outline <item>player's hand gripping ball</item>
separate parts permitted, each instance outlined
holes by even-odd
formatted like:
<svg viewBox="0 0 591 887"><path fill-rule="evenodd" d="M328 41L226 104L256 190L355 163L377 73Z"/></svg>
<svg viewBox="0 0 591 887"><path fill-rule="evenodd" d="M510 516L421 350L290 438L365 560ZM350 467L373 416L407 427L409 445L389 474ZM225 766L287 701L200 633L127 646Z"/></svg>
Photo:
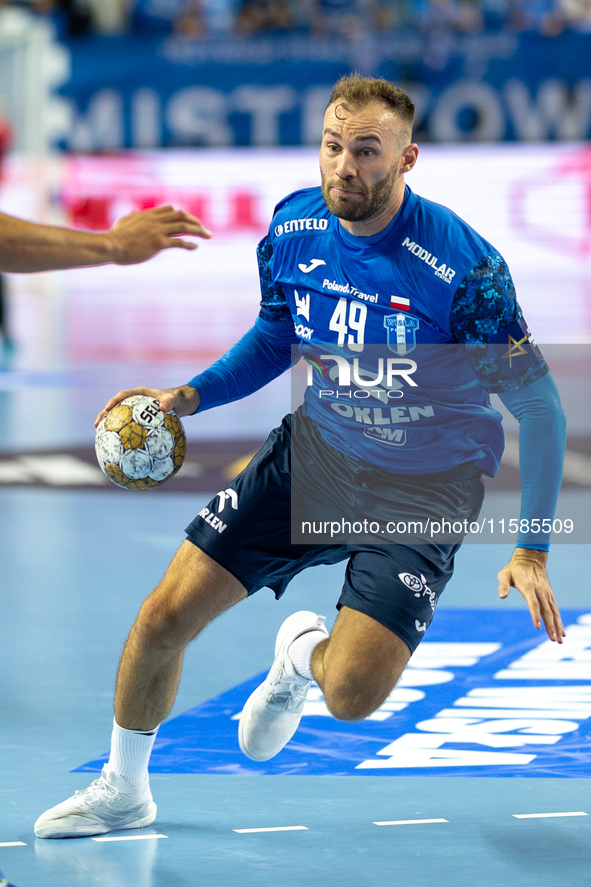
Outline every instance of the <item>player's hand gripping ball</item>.
<svg viewBox="0 0 591 887"><path fill-rule="evenodd" d="M117 485L132 490L144 490L161 484L176 474L182 465L186 454L186 439L181 421L174 412L165 413L160 410L157 399L142 395L135 395L120 402L102 418L96 430L95 446L97 458L101 468L108 478Z"/></svg>

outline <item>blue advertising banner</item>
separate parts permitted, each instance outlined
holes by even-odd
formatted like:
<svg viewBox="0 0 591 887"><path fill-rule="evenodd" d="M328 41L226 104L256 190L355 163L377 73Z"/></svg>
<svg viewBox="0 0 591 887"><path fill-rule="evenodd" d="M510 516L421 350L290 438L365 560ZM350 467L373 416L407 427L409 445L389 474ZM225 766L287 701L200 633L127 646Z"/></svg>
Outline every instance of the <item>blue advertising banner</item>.
<svg viewBox="0 0 591 887"><path fill-rule="evenodd" d="M273 760L255 764L240 753L237 737L238 717L249 694L266 677L263 673L165 723L159 730L150 764L152 773L200 773L246 775L434 776L559 777L589 777L591 773L591 615L572 610L564 613L567 635L563 645L552 643L533 629L529 615L524 611L440 610L429 631L429 640L422 643L390 697L372 716L359 724L333 720L316 685L311 688L300 727L291 741ZM103 755L76 770L99 772L109 756Z"/></svg>
<svg viewBox="0 0 591 887"><path fill-rule="evenodd" d="M225 41L191 41L179 38L97 37L82 38L71 43L71 78L59 91L70 103L70 126L60 146L77 151L112 150L128 147L257 145L262 146L315 144L319 137L323 113L332 83L350 70L387 77L410 91L417 108L417 137L434 142L566 139L587 139L591 134L591 34L566 32L554 38L534 34L492 33L431 37L412 32L389 35L369 33L356 40L321 40L300 35Z"/></svg>

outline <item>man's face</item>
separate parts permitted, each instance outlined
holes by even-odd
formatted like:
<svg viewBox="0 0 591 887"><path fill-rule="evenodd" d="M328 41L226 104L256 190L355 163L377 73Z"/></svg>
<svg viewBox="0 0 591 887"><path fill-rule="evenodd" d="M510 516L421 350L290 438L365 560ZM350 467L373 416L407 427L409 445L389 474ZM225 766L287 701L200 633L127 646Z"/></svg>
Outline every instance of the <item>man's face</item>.
<svg viewBox="0 0 591 887"><path fill-rule="evenodd" d="M403 173L413 167L418 149L408 144L410 140L408 130L393 111L380 101L374 101L359 109L347 110L342 102L337 101L326 110L320 156L323 197L328 208L334 215L347 222L364 222L393 215L400 205L404 191ZM416 150L409 155L409 146Z"/></svg>

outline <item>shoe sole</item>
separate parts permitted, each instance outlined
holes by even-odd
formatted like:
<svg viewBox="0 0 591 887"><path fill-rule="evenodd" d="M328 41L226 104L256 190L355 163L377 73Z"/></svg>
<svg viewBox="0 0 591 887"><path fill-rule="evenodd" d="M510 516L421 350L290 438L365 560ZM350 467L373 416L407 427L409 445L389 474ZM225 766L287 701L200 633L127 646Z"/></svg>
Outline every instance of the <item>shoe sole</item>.
<svg viewBox="0 0 591 887"><path fill-rule="evenodd" d="M157 814L157 808L154 803L153 808L147 816L129 823L113 826L106 826L102 828L98 825L94 827L86 826L64 828L58 831L50 824L45 827L35 828L35 836L38 838L50 839L82 837L108 833L115 831L134 829L146 827L153 823Z"/></svg>
<svg viewBox="0 0 591 887"><path fill-rule="evenodd" d="M245 724L256 701L267 681L268 677L251 693L245 704L239 720L238 739L240 748L243 754L252 761L263 762L269 760L276 756L290 740L296 731L299 724L299 719L293 732L280 749L262 757L254 755L247 749L244 736ZM323 623L319 626L317 621L319 617L311 611L300 611L284 621L280 628L276 639L274 659L270 672L281 649L285 647L287 639L295 627L296 617L299 617L297 621L304 622L302 615L304 613L308 614L316 620L315 625L298 632L289 639L290 644L298 637L310 630L322 630ZM288 624L293 621L294 625Z"/></svg>

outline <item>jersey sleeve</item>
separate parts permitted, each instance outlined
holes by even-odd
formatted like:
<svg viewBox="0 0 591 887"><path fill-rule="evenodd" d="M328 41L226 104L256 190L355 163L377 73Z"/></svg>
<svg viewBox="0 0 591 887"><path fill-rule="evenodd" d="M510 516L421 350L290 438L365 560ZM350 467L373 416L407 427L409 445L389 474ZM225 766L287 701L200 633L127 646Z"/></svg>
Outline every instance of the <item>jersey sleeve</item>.
<svg viewBox="0 0 591 887"><path fill-rule="evenodd" d="M517 547L549 550L550 533L542 531L544 527L551 526L560 489L566 439L566 419L561 405L558 390L549 372L525 389L504 392L499 395L501 400L519 422L519 458L522 493L521 498L521 509Z"/></svg>
<svg viewBox="0 0 591 887"><path fill-rule="evenodd" d="M265 321L274 322L284 322L292 319L290 310L281 286L274 281L272 271L273 247L267 235L258 245L257 252L261 293L260 312L259 316Z"/></svg>
<svg viewBox="0 0 591 887"><path fill-rule="evenodd" d="M298 342L293 330L293 323L271 323L258 316L253 328L246 333L233 347L202 373L190 380L188 384L197 389L200 395L199 413L212 408L241 399L258 390L283 373L292 365L292 346Z"/></svg>
<svg viewBox="0 0 591 887"><path fill-rule="evenodd" d="M496 393L516 390L532 383L548 372L548 367L528 328L516 298L515 288L508 268L503 258L497 253L492 252L481 259L461 283L455 293L450 312L450 327L453 338L462 348L464 354L482 385L487 391Z"/></svg>

